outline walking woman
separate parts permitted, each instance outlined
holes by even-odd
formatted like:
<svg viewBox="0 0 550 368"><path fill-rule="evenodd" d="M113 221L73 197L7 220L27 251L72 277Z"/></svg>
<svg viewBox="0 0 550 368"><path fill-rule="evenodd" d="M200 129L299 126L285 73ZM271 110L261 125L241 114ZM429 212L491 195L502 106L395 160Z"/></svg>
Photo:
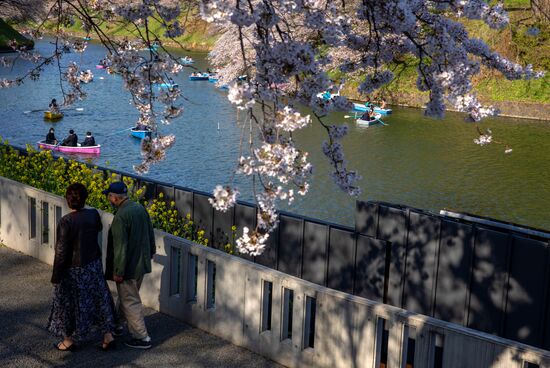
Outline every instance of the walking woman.
<svg viewBox="0 0 550 368"><path fill-rule="evenodd" d="M54 285L54 292L51 312L48 323L48 328L51 333L64 339L54 345L58 350L67 351L73 351L78 343L88 340L98 331L103 334L103 340L102 349L107 350L113 347L114 341L112 333L114 329L114 307L113 300L103 275L101 256L101 252L98 242L98 234L102 227L99 213L94 209L84 209L88 193L84 185L75 182L67 188L65 196L68 206L72 211L61 219L57 228L57 241L55 245L55 257L51 281Z"/></svg>

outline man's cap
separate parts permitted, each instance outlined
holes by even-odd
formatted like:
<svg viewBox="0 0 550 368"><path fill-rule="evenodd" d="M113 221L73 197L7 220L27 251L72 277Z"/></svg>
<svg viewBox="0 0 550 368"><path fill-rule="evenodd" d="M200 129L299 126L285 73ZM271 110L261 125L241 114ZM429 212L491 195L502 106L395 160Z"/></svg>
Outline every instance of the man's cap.
<svg viewBox="0 0 550 368"><path fill-rule="evenodd" d="M116 194L127 194L127 185L122 182L112 182L106 190L102 191L103 194L113 193Z"/></svg>
<svg viewBox="0 0 550 368"><path fill-rule="evenodd" d="M69 132L69 134L74 134L74 130L72 129L70 129Z"/></svg>

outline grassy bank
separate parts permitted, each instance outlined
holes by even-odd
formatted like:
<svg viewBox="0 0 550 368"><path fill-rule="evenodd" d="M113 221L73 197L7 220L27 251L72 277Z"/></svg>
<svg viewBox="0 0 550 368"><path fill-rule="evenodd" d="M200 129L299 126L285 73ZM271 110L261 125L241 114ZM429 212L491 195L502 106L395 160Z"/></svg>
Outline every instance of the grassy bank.
<svg viewBox="0 0 550 368"><path fill-rule="evenodd" d="M207 51L211 50L218 36L210 31L208 23L202 21L197 14L192 13L185 22L185 31L183 35L173 39L168 38L163 36L165 30L161 24L155 20L151 20L149 24L149 32L162 41L165 46L172 47L176 47L183 46L184 49L192 51ZM112 24L107 22L99 26L103 32L111 37L120 39L125 38L134 39L139 38L138 30L130 30L125 26L121 24ZM72 26L65 28L68 33L74 36L83 37L88 35L82 29L81 22L77 20ZM55 24L47 24L45 29L53 32Z"/></svg>
<svg viewBox="0 0 550 368"><path fill-rule="evenodd" d="M32 48L34 46L34 42L28 39L23 36L8 24L4 20L0 19L0 52L10 52L14 50L7 45L10 41L15 39L19 44L22 44Z"/></svg>
<svg viewBox="0 0 550 368"><path fill-rule="evenodd" d="M550 26L549 22L543 23L535 18L530 10L526 10L530 3L525 0L514 0L505 2L507 8L517 10L509 10L510 20L510 25L502 30L495 30L491 29L481 21L463 21L471 37L480 38L487 42L491 48L513 61L523 65L532 64L535 70L541 70L550 71ZM538 119L550 120L550 73L541 79L525 81L521 80L511 81L506 79L498 72L482 67L481 73L473 80L474 91L484 103L492 104L498 107L504 115L532 117ZM428 93L419 92L416 87L417 70L416 60L412 57L390 66L396 77L390 84L376 92L374 99L383 98L394 104L421 107L428 101ZM361 82L360 78L355 79L346 79L346 86L343 93L357 100L364 100L366 96L359 94L357 88ZM536 27L540 32L535 36L529 35L528 31L531 27ZM337 80L341 75L333 75Z"/></svg>

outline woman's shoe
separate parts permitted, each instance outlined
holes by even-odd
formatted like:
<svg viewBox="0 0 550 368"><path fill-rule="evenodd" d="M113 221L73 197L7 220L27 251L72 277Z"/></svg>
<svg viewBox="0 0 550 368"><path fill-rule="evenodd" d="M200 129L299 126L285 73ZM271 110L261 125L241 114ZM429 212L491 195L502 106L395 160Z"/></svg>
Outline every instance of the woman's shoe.
<svg viewBox="0 0 550 368"><path fill-rule="evenodd" d="M110 351L115 349L116 347L116 340L114 339L107 343L103 342L101 348L104 351Z"/></svg>
<svg viewBox="0 0 550 368"><path fill-rule="evenodd" d="M72 352L76 350L76 346L74 342L70 345L69 346L65 345L64 341L62 341L58 343L53 343L54 346L57 350L62 351L68 351Z"/></svg>

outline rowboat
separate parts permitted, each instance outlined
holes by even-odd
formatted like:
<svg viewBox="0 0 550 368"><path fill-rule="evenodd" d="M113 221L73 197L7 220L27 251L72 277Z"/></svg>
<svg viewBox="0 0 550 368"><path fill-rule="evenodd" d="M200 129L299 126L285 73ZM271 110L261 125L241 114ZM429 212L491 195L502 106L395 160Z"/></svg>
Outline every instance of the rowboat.
<svg viewBox="0 0 550 368"><path fill-rule="evenodd" d="M40 149L56 151L66 153L92 154L100 154L100 150L101 146L100 145L92 146L81 146L79 143L77 147L68 146L64 146L45 143L44 141L40 141L36 143Z"/></svg>
<svg viewBox="0 0 550 368"><path fill-rule="evenodd" d="M57 113L49 111L44 111L44 119L47 120L53 121L57 121L63 118L63 113L59 112Z"/></svg>
<svg viewBox="0 0 550 368"><path fill-rule="evenodd" d="M180 86L176 83L155 83L154 85L160 88L172 88Z"/></svg>
<svg viewBox="0 0 550 368"><path fill-rule="evenodd" d="M220 78L216 75L211 75L208 77L208 81L211 83L216 83L219 79Z"/></svg>
<svg viewBox="0 0 550 368"><path fill-rule="evenodd" d="M358 125L365 126L369 126L381 123L380 117L381 119L381 114L379 113L375 113L374 118L369 120L364 120L360 118L355 120Z"/></svg>
<svg viewBox="0 0 550 368"><path fill-rule="evenodd" d="M341 95L338 93L340 92L333 94L328 91L323 91L325 92L321 92L316 95L317 97L326 101L327 101L333 98L333 97Z"/></svg>
<svg viewBox="0 0 550 368"><path fill-rule="evenodd" d="M363 112L367 111L370 107L371 106L368 102L366 103L354 103L353 110ZM379 113L383 115L388 115L392 113L392 109L381 108L377 106L374 106L374 111L375 113Z"/></svg>
<svg viewBox="0 0 550 368"><path fill-rule="evenodd" d="M160 47L160 45L155 43L154 43L149 46L150 47L145 46L145 47L140 50L142 51L149 51L156 52Z"/></svg>
<svg viewBox="0 0 550 368"><path fill-rule="evenodd" d="M191 57L187 56L185 56L180 58L180 63L185 65L189 65L194 63L194 61Z"/></svg>
<svg viewBox="0 0 550 368"><path fill-rule="evenodd" d="M82 71L79 76L78 78L80 81L81 82L86 84L92 81L93 81L93 75L91 71L89 70L85 71Z"/></svg>
<svg viewBox="0 0 550 368"><path fill-rule="evenodd" d="M208 80L210 75L209 73L194 73L190 75L189 76L189 80L191 81Z"/></svg>
<svg viewBox="0 0 550 368"><path fill-rule="evenodd" d="M91 41L92 39L92 38L88 36L86 37L81 38L85 41Z"/></svg>
<svg viewBox="0 0 550 368"><path fill-rule="evenodd" d="M96 69L104 69L107 67L104 65L98 64L97 66L96 64Z"/></svg>
<svg viewBox="0 0 550 368"><path fill-rule="evenodd" d="M132 128L130 131L131 136L135 137L136 138L143 139L147 137L151 137L151 131L149 130L139 130L135 128Z"/></svg>

